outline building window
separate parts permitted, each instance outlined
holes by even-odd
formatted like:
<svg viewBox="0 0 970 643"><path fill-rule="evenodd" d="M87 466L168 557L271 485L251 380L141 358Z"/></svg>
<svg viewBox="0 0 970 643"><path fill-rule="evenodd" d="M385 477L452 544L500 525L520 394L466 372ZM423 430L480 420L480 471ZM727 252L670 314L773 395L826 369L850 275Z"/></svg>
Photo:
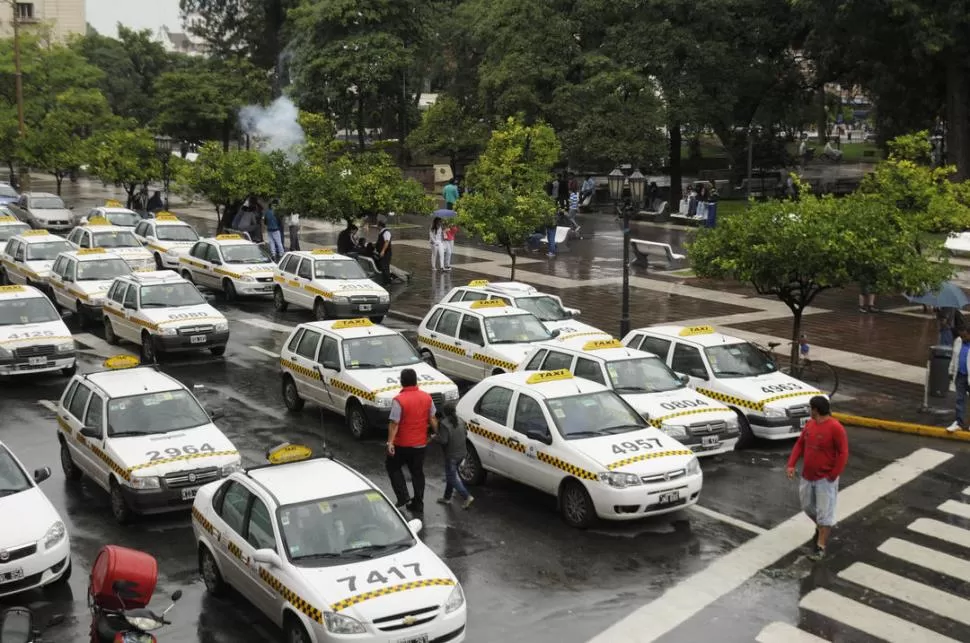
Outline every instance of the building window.
<svg viewBox="0 0 970 643"><path fill-rule="evenodd" d="M32 20L35 18L34 11L34 3L26 3L18 2L16 5L16 15L21 20Z"/></svg>

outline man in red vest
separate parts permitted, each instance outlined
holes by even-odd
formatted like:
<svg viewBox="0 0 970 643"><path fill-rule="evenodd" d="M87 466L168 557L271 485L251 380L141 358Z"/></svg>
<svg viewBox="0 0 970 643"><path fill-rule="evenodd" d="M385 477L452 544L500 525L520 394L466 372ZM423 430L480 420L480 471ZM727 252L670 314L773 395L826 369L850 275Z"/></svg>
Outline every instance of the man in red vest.
<svg viewBox="0 0 970 643"><path fill-rule="evenodd" d="M423 469L429 426L433 432L437 430L436 408L430 395L418 388L416 371L409 368L401 371L400 380L403 390L393 399L389 420L386 467L397 500L396 507L406 507L414 513L423 513L425 478ZM409 498L407 486L402 469L406 465L410 474L413 488L413 500Z"/></svg>

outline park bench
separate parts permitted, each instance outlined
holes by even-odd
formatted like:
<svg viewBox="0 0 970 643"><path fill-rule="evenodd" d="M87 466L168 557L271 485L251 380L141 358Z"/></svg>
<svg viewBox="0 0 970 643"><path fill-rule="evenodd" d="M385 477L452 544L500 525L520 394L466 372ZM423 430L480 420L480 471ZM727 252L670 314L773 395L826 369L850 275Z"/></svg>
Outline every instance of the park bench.
<svg viewBox="0 0 970 643"><path fill-rule="evenodd" d="M651 241L639 239L631 239L630 243L635 256L634 262L650 268L650 259L652 258L663 261L662 266L667 269L673 269L676 263L686 259L685 255L674 252L671 246L667 243Z"/></svg>

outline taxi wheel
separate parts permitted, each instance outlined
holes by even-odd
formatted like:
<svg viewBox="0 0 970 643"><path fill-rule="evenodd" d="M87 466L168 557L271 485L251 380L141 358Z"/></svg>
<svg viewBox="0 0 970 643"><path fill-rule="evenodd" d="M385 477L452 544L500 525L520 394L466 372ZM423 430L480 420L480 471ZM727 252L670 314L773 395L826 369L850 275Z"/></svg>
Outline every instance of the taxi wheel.
<svg viewBox="0 0 970 643"><path fill-rule="evenodd" d="M182 277L187 281L190 283L194 283L194 280L190 271L186 270L182 272Z"/></svg>
<svg viewBox="0 0 970 643"><path fill-rule="evenodd" d="M282 391L285 404L288 409L293 412L299 412L304 408L305 401L299 394L295 382L291 376L284 377Z"/></svg>
<svg viewBox="0 0 970 643"><path fill-rule="evenodd" d="M325 305L323 299L317 298L314 303L313 310L314 315L316 320L322 321L327 319L327 315Z"/></svg>
<svg viewBox="0 0 970 643"><path fill-rule="evenodd" d="M223 285L223 290L226 301L231 302L236 301L238 297L235 287L232 281L228 278L223 280L222 287Z"/></svg>
<svg viewBox="0 0 970 643"><path fill-rule="evenodd" d="M749 422L743 414L736 410L738 418L740 433L738 441L736 444L736 449L743 449L752 446L755 438Z"/></svg>
<svg viewBox="0 0 970 643"><path fill-rule="evenodd" d="M161 258L160 254L155 252L154 256L155 266L156 266L156 270L163 270L164 268Z"/></svg>
<svg viewBox="0 0 970 643"><path fill-rule="evenodd" d="M105 317L104 324L104 328L105 340L108 344L113 345L119 345L119 338L115 334L111 322Z"/></svg>
<svg viewBox="0 0 970 643"><path fill-rule="evenodd" d="M224 355L227 347L225 345L221 346L215 347L210 348L211 354L216 357L220 357Z"/></svg>
<svg viewBox="0 0 970 643"><path fill-rule="evenodd" d="M118 483L112 477L110 489L110 498L111 510L116 522L123 525L132 521L133 513L129 507Z"/></svg>
<svg viewBox="0 0 970 643"><path fill-rule="evenodd" d="M146 332L142 334L141 341L141 360L142 364L152 364L158 359L158 355L153 336Z"/></svg>
<svg viewBox="0 0 970 643"><path fill-rule="evenodd" d="M82 330L86 330L89 320L83 311L80 301L76 301L75 306L75 311L76 311L73 315L79 329Z"/></svg>
<svg viewBox="0 0 970 643"><path fill-rule="evenodd" d="M290 616L288 615L286 619L286 643L310 643L310 639L302 625L295 616Z"/></svg>
<svg viewBox="0 0 970 643"><path fill-rule="evenodd" d="M458 467L458 473L460 478L464 484L476 486L483 484L486 478L486 472L483 467L479 456L475 448L470 442L466 442L466 455Z"/></svg>
<svg viewBox="0 0 970 643"><path fill-rule="evenodd" d="M369 432L370 427L363 409L359 401L354 399L348 403L346 413L346 419L350 432L355 439L361 440L365 438Z"/></svg>
<svg viewBox="0 0 970 643"><path fill-rule="evenodd" d="M431 352L427 350L422 350L420 354L422 360L427 364L433 368L437 367L435 358Z"/></svg>
<svg viewBox="0 0 970 643"><path fill-rule="evenodd" d="M288 304L285 300L281 287L276 287L274 290L273 300L274 298L274 306L276 311L281 313L287 311Z"/></svg>
<svg viewBox="0 0 970 643"><path fill-rule="evenodd" d="M10 283L7 276L6 272L4 270L0 269L0 285L9 285Z"/></svg>
<svg viewBox="0 0 970 643"><path fill-rule="evenodd" d="M199 551L199 571L208 592L214 596L218 596L225 593L227 586L219 570L216 562L211 552L205 546L200 546Z"/></svg>
<svg viewBox="0 0 970 643"><path fill-rule="evenodd" d="M66 443L61 442L60 449L60 458L62 469L66 479L72 481L76 481L80 480L82 476L82 472L73 461Z"/></svg>
<svg viewBox="0 0 970 643"><path fill-rule="evenodd" d="M587 528L596 520L595 508L588 493L581 483L575 480L567 480L560 489L559 498L560 511L565 522L570 526L577 528Z"/></svg>

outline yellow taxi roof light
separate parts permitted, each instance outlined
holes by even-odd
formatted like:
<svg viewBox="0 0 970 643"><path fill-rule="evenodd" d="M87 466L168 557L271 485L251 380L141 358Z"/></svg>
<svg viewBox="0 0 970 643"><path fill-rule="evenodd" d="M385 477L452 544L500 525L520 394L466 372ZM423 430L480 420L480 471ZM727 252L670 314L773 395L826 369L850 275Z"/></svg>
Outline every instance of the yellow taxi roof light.
<svg viewBox="0 0 970 643"><path fill-rule="evenodd" d="M703 325L701 326L692 326L683 328L678 335L683 337L708 334L714 334L716 331L711 325Z"/></svg>
<svg viewBox="0 0 970 643"><path fill-rule="evenodd" d="M477 280L473 280L468 283L468 286L473 287L484 287L488 285L490 281L482 279Z"/></svg>
<svg viewBox="0 0 970 643"><path fill-rule="evenodd" d="M559 380L566 380L573 379L573 374L567 369L558 369L560 370L538 372L530 376L526 381L527 384L536 384Z"/></svg>
<svg viewBox="0 0 970 643"><path fill-rule="evenodd" d="M584 351L598 350L612 348L624 348L623 344L619 340L615 339L594 340L587 342L583 347Z"/></svg>
<svg viewBox="0 0 970 643"><path fill-rule="evenodd" d="M106 359L103 363L104 367L111 370L118 370L132 368L140 366L140 362L138 358L130 355L118 355Z"/></svg>
<svg viewBox="0 0 970 643"><path fill-rule="evenodd" d="M501 299L490 299L488 300L479 300L472 303L470 307L472 309L489 308L493 308L506 307L507 305L505 301Z"/></svg>
<svg viewBox="0 0 970 643"><path fill-rule="evenodd" d="M0 216L0 222L4 223L13 222L20 222L18 221L20 220L13 216Z"/></svg>
<svg viewBox="0 0 970 643"><path fill-rule="evenodd" d="M266 457L268 462L275 465L301 461L308 459L313 455L312 450L307 446L287 443L283 443L267 452Z"/></svg>
<svg viewBox="0 0 970 643"><path fill-rule="evenodd" d="M218 240L240 240L244 238L240 235L236 234L221 234L214 237Z"/></svg>
<svg viewBox="0 0 970 643"><path fill-rule="evenodd" d="M87 223L89 225L111 225L109 220L102 216L96 216L90 218Z"/></svg>
<svg viewBox="0 0 970 643"><path fill-rule="evenodd" d="M311 254L318 255L328 255L335 254L335 250L328 248L319 248L311 251Z"/></svg>
<svg viewBox="0 0 970 643"><path fill-rule="evenodd" d="M101 254L106 253L105 249L100 247L91 248L79 249L77 252L78 255L84 255Z"/></svg>
<svg viewBox="0 0 970 643"><path fill-rule="evenodd" d="M25 292L24 286L18 285L6 285L4 286L0 286L0 293L11 292Z"/></svg>
<svg viewBox="0 0 970 643"><path fill-rule="evenodd" d="M22 232L22 236L39 236L50 235L49 231L42 229L37 229L33 230L30 230Z"/></svg>
<svg viewBox="0 0 970 643"><path fill-rule="evenodd" d="M334 323L331 328L334 330L353 328L369 327L375 325L367 318L359 318L355 319L341 320Z"/></svg>
<svg viewBox="0 0 970 643"><path fill-rule="evenodd" d="M105 201L105 207L120 208L125 207L119 200L110 199Z"/></svg>
<svg viewBox="0 0 970 643"><path fill-rule="evenodd" d="M163 220L167 221L178 220L177 216L170 212L158 212L155 217L156 220Z"/></svg>

